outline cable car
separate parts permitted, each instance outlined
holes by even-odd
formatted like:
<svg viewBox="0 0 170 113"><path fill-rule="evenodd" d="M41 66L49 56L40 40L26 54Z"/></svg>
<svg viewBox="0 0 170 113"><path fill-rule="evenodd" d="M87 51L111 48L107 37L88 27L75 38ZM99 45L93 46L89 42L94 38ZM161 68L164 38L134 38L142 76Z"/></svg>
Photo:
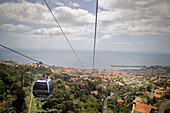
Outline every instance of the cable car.
<svg viewBox="0 0 170 113"><path fill-rule="evenodd" d="M33 89L32 93L33 91L33 95L35 98L46 99L47 99L53 91L53 83L51 79L41 78L35 81L32 89Z"/></svg>

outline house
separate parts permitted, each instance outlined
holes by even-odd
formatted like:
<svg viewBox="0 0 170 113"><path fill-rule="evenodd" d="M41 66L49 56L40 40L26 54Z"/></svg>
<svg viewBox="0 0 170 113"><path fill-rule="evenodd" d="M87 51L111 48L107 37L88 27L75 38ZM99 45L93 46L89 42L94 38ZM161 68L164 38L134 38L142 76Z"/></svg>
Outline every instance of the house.
<svg viewBox="0 0 170 113"><path fill-rule="evenodd" d="M154 97L157 98L161 98L161 95L159 94L155 94Z"/></svg>
<svg viewBox="0 0 170 113"><path fill-rule="evenodd" d="M121 104L125 101L121 99L117 99L117 103L120 104Z"/></svg>
<svg viewBox="0 0 170 113"><path fill-rule="evenodd" d="M98 95L98 91L92 91L91 94L93 94Z"/></svg>
<svg viewBox="0 0 170 113"><path fill-rule="evenodd" d="M169 91L170 89L170 87L166 87L166 90Z"/></svg>
<svg viewBox="0 0 170 113"><path fill-rule="evenodd" d="M77 78L79 77L74 78L70 77L72 78L68 80L71 81L73 81L74 82L81 79Z"/></svg>
<svg viewBox="0 0 170 113"><path fill-rule="evenodd" d="M142 99L140 97L136 97L134 101L133 102L137 104L138 103L142 103Z"/></svg>
<svg viewBox="0 0 170 113"><path fill-rule="evenodd" d="M149 113L153 112L157 110L158 109L150 105L148 105L141 103L137 103L137 104L134 109L134 112L132 113Z"/></svg>
<svg viewBox="0 0 170 113"><path fill-rule="evenodd" d="M124 86L124 84L120 82L116 82L117 85Z"/></svg>
<svg viewBox="0 0 170 113"><path fill-rule="evenodd" d="M159 89L157 89L153 91L157 94L162 94L164 92L159 90Z"/></svg>
<svg viewBox="0 0 170 113"><path fill-rule="evenodd" d="M159 88L159 89L163 91L165 89L163 87Z"/></svg>

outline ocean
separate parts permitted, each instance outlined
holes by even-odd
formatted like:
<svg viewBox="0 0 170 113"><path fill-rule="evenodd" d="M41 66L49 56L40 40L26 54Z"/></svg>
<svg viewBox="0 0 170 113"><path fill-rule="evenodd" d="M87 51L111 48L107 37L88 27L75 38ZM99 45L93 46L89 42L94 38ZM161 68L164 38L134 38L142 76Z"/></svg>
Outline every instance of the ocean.
<svg viewBox="0 0 170 113"><path fill-rule="evenodd" d="M141 66L145 65L148 66L157 65L166 66L170 65L170 54L149 53L135 52L127 52L109 51L96 51L95 64L95 68L98 69L121 69L119 68L111 67L111 65L116 65L135 66ZM22 49L24 50L19 49L21 50L16 50L28 56L43 62L44 63L50 65L60 66L69 67L82 68L82 67L76 58L74 54L71 50L53 50L55 49L47 50L37 50L39 49L30 50ZM1 48L0 49L0 60L10 60L18 62L29 63L35 63L35 62L17 54L5 49ZM78 55L80 58L85 67L86 68L91 69L92 67L92 51L86 50L76 50Z"/></svg>

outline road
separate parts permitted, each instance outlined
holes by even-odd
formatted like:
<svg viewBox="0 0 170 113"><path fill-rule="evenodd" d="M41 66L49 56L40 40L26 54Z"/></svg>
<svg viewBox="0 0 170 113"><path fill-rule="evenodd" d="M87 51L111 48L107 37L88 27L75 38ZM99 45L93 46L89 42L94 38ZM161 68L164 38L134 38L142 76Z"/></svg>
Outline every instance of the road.
<svg viewBox="0 0 170 113"><path fill-rule="evenodd" d="M158 113L164 113L164 110L166 106L170 103L170 99L168 100L167 100L161 103L160 107L159 108Z"/></svg>
<svg viewBox="0 0 170 113"><path fill-rule="evenodd" d="M108 99L109 99L113 96L114 92L113 94L111 91L110 96L107 97L104 101L104 109L102 113L107 113L107 103Z"/></svg>
<svg viewBox="0 0 170 113"><path fill-rule="evenodd" d="M135 106L134 102L133 105L131 113L134 113Z"/></svg>
<svg viewBox="0 0 170 113"><path fill-rule="evenodd" d="M124 97L133 92L128 92L122 95L120 95L120 97Z"/></svg>
<svg viewBox="0 0 170 113"><path fill-rule="evenodd" d="M154 95L153 91L154 91L155 84L153 84L150 96L151 99L153 99L153 95Z"/></svg>

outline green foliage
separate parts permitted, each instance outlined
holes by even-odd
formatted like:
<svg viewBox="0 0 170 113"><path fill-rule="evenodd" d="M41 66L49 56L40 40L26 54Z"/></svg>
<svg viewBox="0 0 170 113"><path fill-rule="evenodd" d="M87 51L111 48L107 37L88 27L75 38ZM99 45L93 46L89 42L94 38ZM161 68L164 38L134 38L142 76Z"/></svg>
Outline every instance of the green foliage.
<svg viewBox="0 0 170 113"><path fill-rule="evenodd" d="M83 95L81 95L80 99L82 102L86 102L87 101L87 97L84 93Z"/></svg>
<svg viewBox="0 0 170 113"><path fill-rule="evenodd" d="M57 77L54 76L54 89L53 93L48 100L43 101L42 109L48 111L48 109L53 109L62 110L62 112L67 113L74 113L85 112L89 113L89 112L93 113L102 112L102 104L104 103L98 103L99 101L96 97L96 95L91 95L90 91L96 90L97 83L90 81L85 81L69 82L70 77L69 75L59 76L61 75L56 75ZM85 85L82 85L83 84Z"/></svg>
<svg viewBox="0 0 170 113"><path fill-rule="evenodd" d="M170 99L170 91L168 91L168 93L167 91L163 97L167 98L165 99Z"/></svg>
<svg viewBox="0 0 170 113"><path fill-rule="evenodd" d="M52 94L49 99L44 100L38 99L33 99L32 109L31 111L42 113L82 113L80 112L87 113L97 113L103 111L103 103L102 99L104 99L111 94L109 93L111 92L115 93L111 100L108 100L108 113L129 113L132 108L132 104L135 96L142 96L142 93L135 93L138 92L145 91L145 87L134 88L135 85L127 86L121 86L111 82L107 84L102 84L102 78L98 77L91 77L91 79L95 79L95 81L87 80L81 80L73 82L74 81L69 81L71 77L70 75L63 75L53 74L50 76L53 80L54 85L54 89ZM0 101L2 100L0 110L0 112L10 112L15 113L26 112L29 102L29 96L31 88L32 83L36 78L34 75L35 67L19 66L12 66L0 64ZM51 75L49 68L41 67L40 72L42 74ZM152 104L158 101L155 98L153 99L148 98L148 103ZM124 99L124 104L118 104L115 99ZM168 91L163 97L168 99L170 96ZM151 91L151 85L147 86L147 91ZM97 90L99 94L91 94L91 92ZM23 80L23 89L21 86L21 80ZM128 95L123 95L128 92ZM121 77L120 81L121 80L123 82Z"/></svg>
<svg viewBox="0 0 170 113"><path fill-rule="evenodd" d="M10 102L5 102L7 103L3 103L2 106L2 113L17 113L17 112L16 108L13 107Z"/></svg>
<svg viewBox="0 0 170 113"><path fill-rule="evenodd" d="M170 113L170 104L168 104L165 108L164 113Z"/></svg>
<svg viewBox="0 0 170 113"><path fill-rule="evenodd" d="M151 90L152 86L150 85L147 86L147 91L150 92L151 92Z"/></svg>
<svg viewBox="0 0 170 113"><path fill-rule="evenodd" d="M25 86L27 87L31 85L31 78L30 74L27 73L25 73L30 71L30 67L24 66L14 66L2 64L0 64L0 87L0 102L2 99L3 103L1 103L2 108L1 110L2 112L15 113L25 112L26 108L27 109L25 100L26 94L25 95L25 90L22 89L21 84L22 77L23 79L23 86Z"/></svg>
<svg viewBox="0 0 170 113"><path fill-rule="evenodd" d="M20 112L26 109L25 98L25 92L20 89L19 89L17 93L17 99L16 100L12 102L12 104L17 110L18 111Z"/></svg>
<svg viewBox="0 0 170 113"><path fill-rule="evenodd" d="M4 97L3 93L4 94L6 90L6 87L3 81L0 79L0 87L1 85L0 90L0 102Z"/></svg>

